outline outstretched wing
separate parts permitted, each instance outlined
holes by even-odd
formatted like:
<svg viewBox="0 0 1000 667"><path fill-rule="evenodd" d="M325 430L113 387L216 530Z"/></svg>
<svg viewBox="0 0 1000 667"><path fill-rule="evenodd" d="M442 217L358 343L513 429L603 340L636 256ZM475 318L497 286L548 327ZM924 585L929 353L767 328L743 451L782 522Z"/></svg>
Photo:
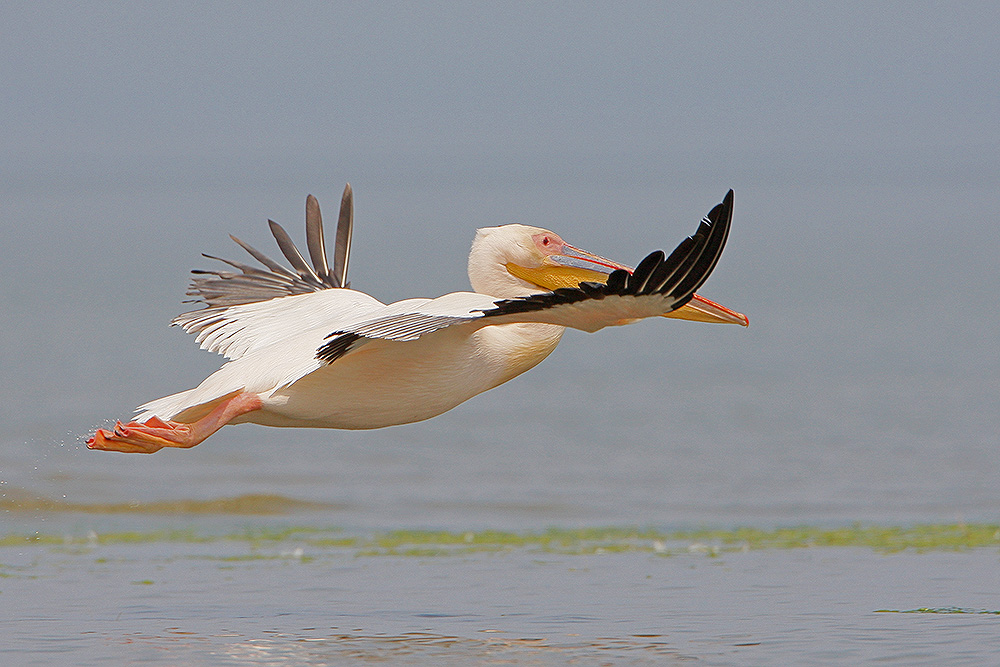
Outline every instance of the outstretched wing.
<svg viewBox="0 0 1000 667"><path fill-rule="evenodd" d="M285 230L277 222L269 221L269 225L281 251L292 266L292 270L281 265L234 236L230 237L266 268L261 268L209 255L204 256L227 264L240 272L216 270L195 270L187 295L194 297L193 301L205 303L210 309L259 302L280 297L349 286L346 279L353 222L353 195L351 187L348 183L342 197L332 268L328 263L325 248L322 219L318 202L311 194L306 199L306 230L307 246L312 266L307 263ZM205 311L181 315L178 320L194 314L203 315Z"/></svg>
<svg viewBox="0 0 1000 667"><path fill-rule="evenodd" d="M196 341L204 348L232 359L290 333L294 333L326 316L326 321L352 321L358 312L367 312L381 303L358 292L340 291L318 295L314 293L350 286L346 279L353 224L353 192L348 183L343 193L331 268L327 259L319 201L310 194L306 201L306 240L312 267L307 263L285 230L272 220L269 225L279 247L293 269L287 268L235 237L230 236L265 268L205 255L236 268L240 272L196 270L187 294L208 307L178 315L171 323L197 336ZM293 296L300 297L289 301L282 298ZM302 299L313 293L316 299Z"/></svg>
<svg viewBox="0 0 1000 667"><path fill-rule="evenodd" d="M486 295L457 293L420 303L420 307L406 311L382 312L378 317L334 330L316 353L318 360L332 363L370 339L413 340L436 330L457 325L478 327L519 322L530 322L554 324L593 332L605 327L665 314L682 307L704 283L716 265L727 240L732 218L733 194L731 189L722 202L704 218L695 234L683 240L668 257L661 250L649 254L631 274L622 269L611 273L606 284L584 282L575 288L562 288L549 292L511 299L496 300Z"/></svg>

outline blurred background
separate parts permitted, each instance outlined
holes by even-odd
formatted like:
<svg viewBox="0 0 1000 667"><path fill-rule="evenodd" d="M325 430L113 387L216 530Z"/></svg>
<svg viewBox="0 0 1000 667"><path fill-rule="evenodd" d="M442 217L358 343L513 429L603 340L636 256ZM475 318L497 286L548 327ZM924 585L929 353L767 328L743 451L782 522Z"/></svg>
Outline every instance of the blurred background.
<svg viewBox="0 0 1000 667"><path fill-rule="evenodd" d="M69 504L233 496L261 492L328 503L334 523L444 525L654 524L995 519L1000 505L1000 372L997 254L1000 249L1000 96L996 50L1000 11L995 3L575 3L562 6L502 3L106 3L76 6L41 2L0 8L0 118L0 378L0 487L10 503L39 495ZM189 269L213 265L200 252L243 259L229 232L274 255L265 219L274 218L301 240L305 195L315 193L332 221L345 181L355 187L356 225L350 274L352 286L387 301L466 289L465 260L476 227L518 222L550 228L574 244L627 263L679 242L730 187L736 191L734 226L726 253L701 294L750 316L750 329L658 320L590 335L570 331L552 357L535 370L428 423L362 433L233 427L193 450L134 457L87 452L86 434L145 401L194 386L221 363L168 322L182 311Z"/></svg>

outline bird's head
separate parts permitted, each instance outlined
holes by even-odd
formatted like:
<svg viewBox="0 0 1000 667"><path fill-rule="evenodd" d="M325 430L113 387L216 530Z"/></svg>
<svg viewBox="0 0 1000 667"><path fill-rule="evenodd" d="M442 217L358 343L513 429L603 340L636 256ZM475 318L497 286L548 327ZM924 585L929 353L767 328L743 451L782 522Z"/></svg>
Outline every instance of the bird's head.
<svg viewBox="0 0 1000 667"><path fill-rule="evenodd" d="M620 269L632 272L632 268L570 245L557 234L546 229L517 224L484 228L477 230L469 258L468 270L472 288L477 292L501 298L510 298L548 291L564 287L576 287L582 282L605 283L611 272ZM749 324L746 316L719 305L696 294L687 305L666 315L674 318L716 323Z"/></svg>

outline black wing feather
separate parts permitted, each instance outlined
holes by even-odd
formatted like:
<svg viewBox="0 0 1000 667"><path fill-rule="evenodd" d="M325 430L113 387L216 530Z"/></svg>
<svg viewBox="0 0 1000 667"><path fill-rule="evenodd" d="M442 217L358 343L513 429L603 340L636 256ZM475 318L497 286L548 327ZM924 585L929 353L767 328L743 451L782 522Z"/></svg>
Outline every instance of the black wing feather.
<svg viewBox="0 0 1000 667"><path fill-rule="evenodd" d="M611 273L606 284L584 283L575 288L561 288L551 292L498 301L495 308L483 312L486 317L541 310L565 303L574 303L590 299L603 299L610 296L641 296L661 293L674 301L672 310L682 307L704 283L716 265L725 245L731 223L734 192L730 190L721 204L717 205L701 223L695 234L683 240L669 256L658 250L648 255L631 274L623 270L617 270Z"/></svg>

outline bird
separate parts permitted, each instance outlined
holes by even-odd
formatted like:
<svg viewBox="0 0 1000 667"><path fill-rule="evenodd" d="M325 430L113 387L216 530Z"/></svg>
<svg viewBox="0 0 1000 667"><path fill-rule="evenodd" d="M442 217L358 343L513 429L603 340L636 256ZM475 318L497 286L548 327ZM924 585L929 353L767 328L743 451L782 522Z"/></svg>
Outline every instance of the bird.
<svg viewBox="0 0 1000 667"><path fill-rule="evenodd" d="M89 449L150 454L166 447L193 448L227 424L252 423L276 427L371 429L422 421L436 416L535 367L555 349L567 327L589 332L659 316L704 322L749 325L748 317L696 294L716 266L727 240L734 210L732 190L669 255L658 250L647 255L634 269L570 245L551 230L519 224L483 228L476 231L467 263L472 292L454 292L435 298L414 298L387 304L349 286L347 272L353 225L353 190L348 182L342 197L332 262L327 259L319 201L310 194L306 201L306 238L311 267L281 225L267 221L290 270L231 235L263 268L207 255L233 270L194 270L188 294L204 307L178 316L171 323L194 335L202 348L222 355L229 360L196 387L140 405L133 421L98 430L86 441Z"/></svg>

